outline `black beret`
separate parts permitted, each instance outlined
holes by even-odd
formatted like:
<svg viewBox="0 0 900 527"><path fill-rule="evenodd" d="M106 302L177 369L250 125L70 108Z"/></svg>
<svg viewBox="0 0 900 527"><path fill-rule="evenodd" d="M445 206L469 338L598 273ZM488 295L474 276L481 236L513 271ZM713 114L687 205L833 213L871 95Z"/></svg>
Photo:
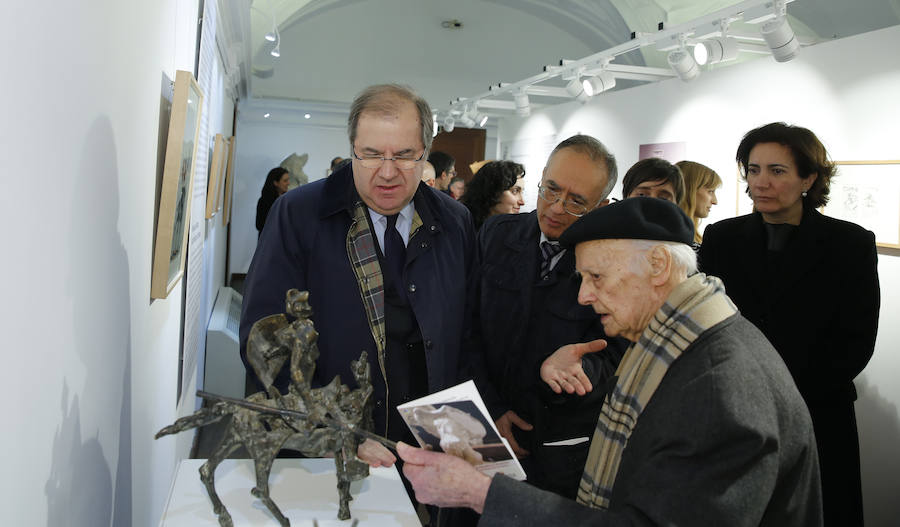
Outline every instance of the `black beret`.
<svg viewBox="0 0 900 527"><path fill-rule="evenodd" d="M561 245L570 248L584 241L607 239L639 239L675 242L689 245L693 242L694 228L692 220L675 204L667 200L649 197L636 197L625 199L594 210L581 217L565 231L560 238Z"/></svg>

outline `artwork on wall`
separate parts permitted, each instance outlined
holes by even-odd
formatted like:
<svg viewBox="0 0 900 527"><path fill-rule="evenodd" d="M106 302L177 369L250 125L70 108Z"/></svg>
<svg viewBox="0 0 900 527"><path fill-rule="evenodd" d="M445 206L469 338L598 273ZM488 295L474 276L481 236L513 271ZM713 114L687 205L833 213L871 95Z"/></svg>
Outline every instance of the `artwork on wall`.
<svg viewBox="0 0 900 527"><path fill-rule="evenodd" d="M663 143L643 144L639 145L639 160L650 158L661 158L673 163L687 159L687 142L670 142L668 143Z"/></svg>
<svg viewBox="0 0 900 527"><path fill-rule="evenodd" d="M235 137L233 136L227 140L227 158L225 175L224 180L224 199L222 219L222 226L227 225L230 220L231 205L233 182L234 178L233 174L235 145Z"/></svg>
<svg viewBox="0 0 900 527"><path fill-rule="evenodd" d="M222 207L221 199L221 190L224 171L227 160L226 156L227 144L223 134L215 134L213 154L211 158L210 169L207 187L207 197L205 219L211 219Z"/></svg>
<svg viewBox="0 0 900 527"><path fill-rule="evenodd" d="M829 201L822 211L826 215L855 223L875 233L876 244L883 247L900 248L900 160L889 161L836 161L837 175L831 180Z"/></svg>
<svg viewBox="0 0 900 527"><path fill-rule="evenodd" d="M158 299L166 298L171 290L184 273L185 254L190 214L190 206L203 95L191 72L178 70L176 74L174 93L169 124L157 222L151 283L151 297Z"/></svg>

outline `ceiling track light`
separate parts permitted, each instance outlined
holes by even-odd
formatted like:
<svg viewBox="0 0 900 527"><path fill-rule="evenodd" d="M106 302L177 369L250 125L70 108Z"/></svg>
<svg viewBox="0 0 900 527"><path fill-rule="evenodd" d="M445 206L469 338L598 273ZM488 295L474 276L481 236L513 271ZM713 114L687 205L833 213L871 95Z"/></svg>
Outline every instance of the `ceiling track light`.
<svg viewBox="0 0 900 527"><path fill-rule="evenodd" d="M706 40L696 44L693 48L693 56L698 65L714 64L732 60L736 58L739 50L739 45L736 39L729 37L723 36Z"/></svg>
<svg viewBox="0 0 900 527"><path fill-rule="evenodd" d="M692 54L688 53L684 47L670 52L667 57L667 61L670 67L683 82L689 82L695 79L700 74L699 66Z"/></svg>
<svg viewBox="0 0 900 527"><path fill-rule="evenodd" d="M514 95L514 102L517 116L526 117L530 115L530 102L527 94L523 89Z"/></svg>
<svg viewBox="0 0 900 527"><path fill-rule="evenodd" d="M589 96L593 96L602 92L606 91L615 87L616 83L615 77L609 71L603 71L596 75L585 79L582 83L583 91Z"/></svg>
<svg viewBox="0 0 900 527"><path fill-rule="evenodd" d="M473 128L475 124L475 120L472 117L468 108L466 108L463 112L459 119L459 124L466 128Z"/></svg>
<svg viewBox="0 0 900 527"><path fill-rule="evenodd" d="M570 80L566 86L566 90L568 94L583 104L587 102L590 98L590 95L585 92L584 87L579 75L577 75L571 80Z"/></svg>
<svg viewBox="0 0 900 527"><path fill-rule="evenodd" d="M450 115L449 115L444 119L443 123L443 127L445 131L449 133L453 131L455 126L455 119Z"/></svg>
<svg viewBox="0 0 900 527"><path fill-rule="evenodd" d="M778 16L778 17L763 24L760 28L760 32L771 51L773 56L777 62L786 62L791 60L796 57L800 46L798 41L791 27L784 16Z"/></svg>

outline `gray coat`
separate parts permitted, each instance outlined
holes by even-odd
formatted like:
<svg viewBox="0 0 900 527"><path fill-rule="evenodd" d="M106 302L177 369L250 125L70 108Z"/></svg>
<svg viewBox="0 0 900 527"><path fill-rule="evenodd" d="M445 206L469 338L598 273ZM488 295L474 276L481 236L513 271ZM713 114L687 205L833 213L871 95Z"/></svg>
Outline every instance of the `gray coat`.
<svg viewBox="0 0 900 527"><path fill-rule="evenodd" d="M822 526L822 504L815 441L809 413L782 360L762 334L742 316L734 315L705 332L672 365L642 414L624 451L608 510L592 509L501 476L494 476L479 526L578 525L635 525Z"/></svg>

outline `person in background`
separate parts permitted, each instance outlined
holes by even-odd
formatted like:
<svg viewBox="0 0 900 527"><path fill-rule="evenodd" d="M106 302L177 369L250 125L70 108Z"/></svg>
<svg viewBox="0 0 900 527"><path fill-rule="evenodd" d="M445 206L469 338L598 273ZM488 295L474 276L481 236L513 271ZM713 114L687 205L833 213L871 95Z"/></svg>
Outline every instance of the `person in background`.
<svg viewBox="0 0 900 527"><path fill-rule="evenodd" d="M661 158L647 158L637 162L627 171L623 179L623 198L640 197L653 197L667 200L677 204L684 198L684 183L680 170L676 166Z"/></svg>
<svg viewBox="0 0 900 527"><path fill-rule="evenodd" d="M466 506L482 513L478 527L571 525L576 526L725 526L746 527L821 526L823 514L815 440L809 412L782 359L763 334L738 312L718 278L696 272L692 222L674 203L652 198L631 198L590 212L565 231L560 242L574 250L581 279L577 302L592 307L608 335L620 335L633 342L622 359L606 395L574 502L499 474L489 477L458 457L398 444L398 454L405 462L403 470L420 501L441 506Z"/></svg>
<svg viewBox="0 0 900 527"><path fill-rule="evenodd" d="M548 157L538 189L537 209L529 214L504 214L488 217L478 234L474 319L467 350L469 369L499 430L519 457L532 485L574 498L588 451L589 443L605 393L602 387L615 369L626 347L625 339L608 339L600 321L588 307L577 303L578 283L571 279L575 269L575 253L560 246L558 239L581 215L604 205L617 180L616 159L600 141L587 135L575 135L560 142ZM552 385L541 378L542 365L553 374L556 363L566 357L582 354L589 348L600 352L585 355L568 381L557 372ZM514 172L519 175L519 164L504 161ZM476 178L486 174L489 164L479 171Z"/></svg>
<svg viewBox="0 0 900 527"><path fill-rule="evenodd" d="M497 214L518 214L520 209L524 205L523 194L524 168L521 164L510 161L492 161L485 164L472 179L469 183L463 196L460 201L471 211L476 230L480 228L483 222L490 216Z"/></svg>
<svg viewBox="0 0 900 527"><path fill-rule="evenodd" d="M423 161L422 180L427 186L434 188L435 186L435 171L433 166L427 161Z"/></svg>
<svg viewBox="0 0 900 527"><path fill-rule="evenodd" d="M454 176L450 181L448 188L448 194L455 199L458 200L466 193L466 184L463 178L458 176Z"/></svg>
<svg viewBox="0 0 900 527"><path fill-rule="evenodd" d="M261 234L266 222L270 210L276 199L280 196L287 192L289 181L289 174L287 169L281 167L277 167L270 170L261 191L261 194L257 204L256 219L256 228L259 232L258 236Z"/></svg>
<svg viewBox="0 0 900 527"><path fill-rule="evenodd" d="M428 157L428 162L432 164L434 168L436 176L435 181L436 181L435 188L449 194L448 189L451 179L457 175L455 168L455 159L447 153L438 151L433 151Z"/></svg>
<svg viewBox="0 0 900 527"><path fill-rule="evenodd" d="M739 311L762 331L785 361L811 413L820 461L826 524L837 526L863 526L863 509L860 472L859 446L854 405L857 395L853 379L862 372L874 352L880 307L880 294L874 233L855 224L822 215L816 210L827 203L835 167L822 143L811 130L776 122L747 132L737 149L736 158L754 206L754 213L718 222L707 227L700 250L700 266L705 273L720 277Z"/></svg>
<svg viewBox="0 0 900 527"><path fill-rule="evenodd" d="M679 202L679 206L693 220L695 228L694 241L694 248L698 251L702 240L699 227L700 221L708 216L712 206L717 204L716 190L723 185L720 177L714 170L700 163L684 160L675 164L681 171L684 181L685 189L684 198Z"/></svg>

